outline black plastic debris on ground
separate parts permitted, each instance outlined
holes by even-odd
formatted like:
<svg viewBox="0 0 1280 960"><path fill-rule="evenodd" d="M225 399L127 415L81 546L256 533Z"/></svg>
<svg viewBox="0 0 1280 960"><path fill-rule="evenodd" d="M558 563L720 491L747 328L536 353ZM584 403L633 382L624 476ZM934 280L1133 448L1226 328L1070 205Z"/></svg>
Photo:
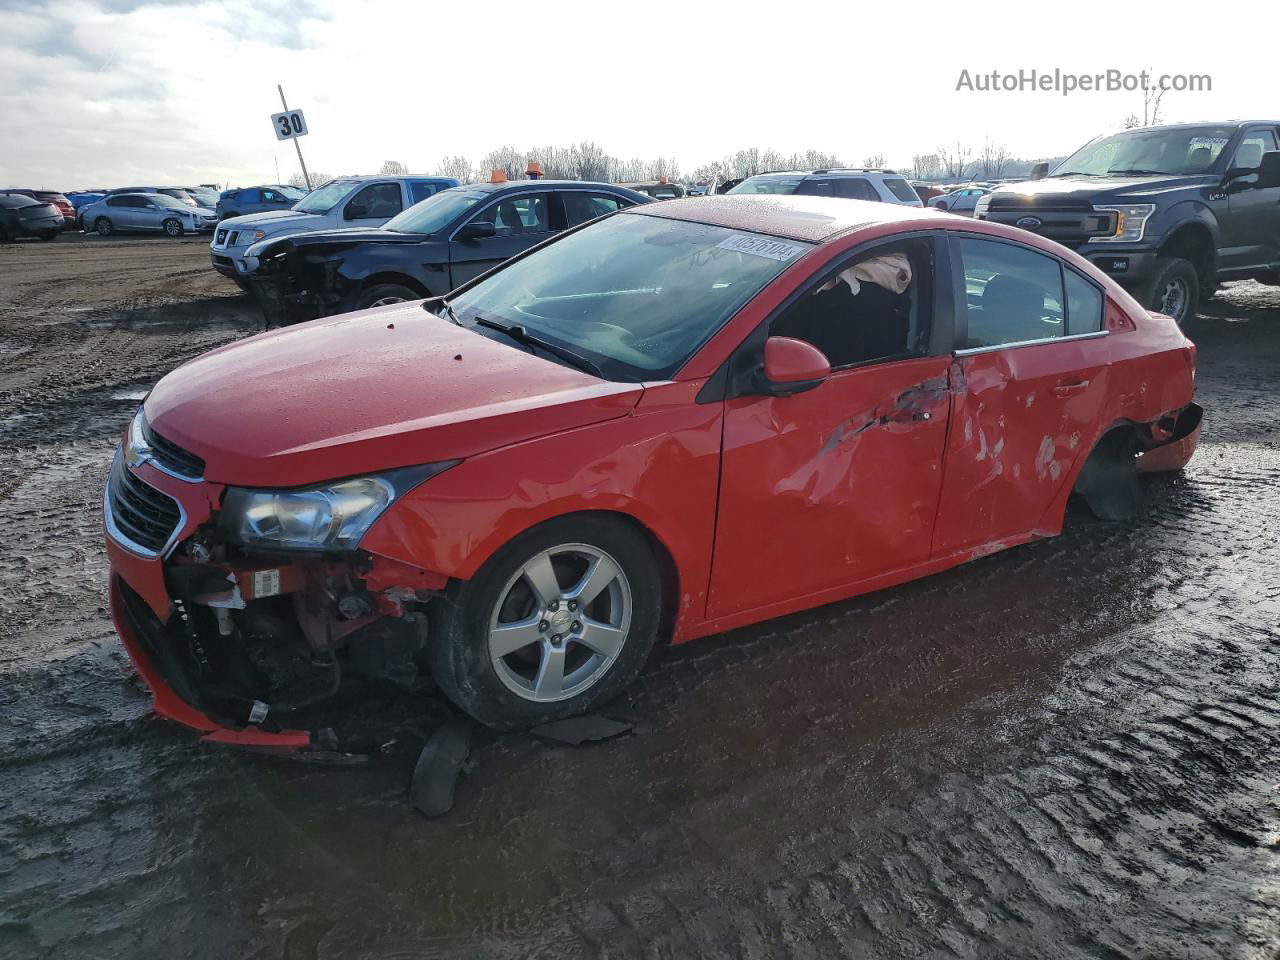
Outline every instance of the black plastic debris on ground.
<svg viewBox="0 0 1280 960"><path fill-rule="evenodd" d="M454 717L447 721L432 734L421 752L413 774L410 790L410 802L420 812L429 817L438 817L452 809L458 779L465 767L470 751L473 723L465 717Z"/></svg>
<svg viewBox="0 0 1280 960"><path fill-rule="evenodd" d="M531 728L527 733L539 739L578 747L584 743L602 741L632 733L635 726L634 722L618 718L595 715L587 715L552 722Z"/></svg>

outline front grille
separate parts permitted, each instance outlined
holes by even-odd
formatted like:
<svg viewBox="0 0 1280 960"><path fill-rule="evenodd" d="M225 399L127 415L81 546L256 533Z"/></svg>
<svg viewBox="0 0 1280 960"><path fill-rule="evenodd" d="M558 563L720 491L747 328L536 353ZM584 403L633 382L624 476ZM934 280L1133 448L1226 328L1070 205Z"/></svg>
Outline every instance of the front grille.
<svg viewBox="0 0 1280 960"><path fill-rule="evenodd" d="M105 508L108 527L114 535L127 541L126 545L138 548L147 553L158 554L173 536L181 521L181 512L177 503L167 495L145 483L126 468L122 457L117 456L108 479L105 500Z"/></svg>
<svg viewBox="0 0 1280 960"><path fill-rule="evenodd" d="M163 468L187 479L198 480L202 478L205 468L205 460L186 450L154 431L147 421L142 417L142 426L143 440L150 449L152 458Z"/></svg>
<svg viewBox="0 0 1280 960"><path fill-rule="evenodd" d="M1033 209L1038 212L1084 212L1092 210L1091 202L1083 198L1057 197L1052 198L1013 193L1005 194L994 193L990 198L988 209L995 210L1013 209L1022 210Z"/></svg>

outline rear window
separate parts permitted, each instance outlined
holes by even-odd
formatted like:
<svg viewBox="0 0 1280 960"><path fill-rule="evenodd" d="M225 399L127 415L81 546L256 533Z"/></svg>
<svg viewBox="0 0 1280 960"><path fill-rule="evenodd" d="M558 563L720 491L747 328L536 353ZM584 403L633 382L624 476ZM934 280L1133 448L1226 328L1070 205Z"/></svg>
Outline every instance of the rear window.
<svg viewBox="0 0 1280 960"><path fill-rule="evenodd" d="M910 202L914 202L919 199L915 191L904 178L886 178L883 182L894 197L901 201Z"/></svg>

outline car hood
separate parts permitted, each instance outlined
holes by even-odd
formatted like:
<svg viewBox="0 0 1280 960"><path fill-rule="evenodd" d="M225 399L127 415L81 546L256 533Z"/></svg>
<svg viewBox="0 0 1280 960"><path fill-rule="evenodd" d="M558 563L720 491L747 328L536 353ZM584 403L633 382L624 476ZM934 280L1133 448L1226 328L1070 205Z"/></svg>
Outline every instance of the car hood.
<svg viewBox="0 0 1280 960"><path fill-rule="evenodd" d="M314 231L301 234L295 234L259 241L248 251L250 255L281 252L303 247L332 246L343 248L356 244L369 242L384 243L421 243L429 239L428 235L416 233L402 233L385 229L364 227Z"/></svg>
<svg viewBox="0 0 1280 960"><path fill-rule="evenodd" d="M1090 199L1112 199L1141 198L1164 193L1196 188L1215 181L1214 177L1196 176L1178 177L1071 177L1049 178L1001 186L992 191L991 197L1006 197L1010 194L1024 196L1030 200L1078 197Z"/></svg>
<svg viewBox="0 0 1280 960"><path fill-rule="evenodd" d="M414 305L371 310L316 321L264 334L207 353L171 372L155 386L144 403L147 418L158 434L204 458L209 481L246 486L296 486L415 464L465 458L491 449L627 415L644 391L640 385L604 381L454 325Z"/></svg>
<svg viewBox="0 0 1280 960"><path fill-rule="evenodd" d="M220 227L240 228L252 226L270 233L278 233L285 230L305 230L329 223L325 215L299 212L291 210L273 210L228 218L220 223Z"/></svg>

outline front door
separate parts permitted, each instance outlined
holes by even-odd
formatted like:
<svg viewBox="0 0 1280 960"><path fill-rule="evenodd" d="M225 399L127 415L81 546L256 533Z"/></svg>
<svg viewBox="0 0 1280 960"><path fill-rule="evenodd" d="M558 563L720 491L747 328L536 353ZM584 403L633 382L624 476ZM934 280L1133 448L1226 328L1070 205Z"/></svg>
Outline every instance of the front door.
<svg viewBox="0 0 1280 960"><path fill-rule="evenodd" d="M1280 187L1259 187L1257 173L1235 179L1227 185L1230 215L1222 220L1222 242L1221 266L1225 268L1244 268L1275 264L1280 258ZM1261 127L1248 131L1236 150L1230 165L1232 169L1257 169L1264 154L1278 150L1276 135L1272 128Z"/></svg>
<svg viewBox="0 0 1280 960"><path fill-rule="evenodd" d="M847 586L920 563L928 559L941 482L948 409L948 356L927 356L933 320L931 240L917 238L858 255L824 276L770 322L770 334L806 340L825 353L834 371L818 388L788 397L742 395L726 401L720 494L708 617L719 617ZM889 289L865 278L908 277L904 289ZM880 262L857 277L858 265Z"/></svg>
<svg viewBox="0 0 1280 960"><path fill-rule="evenodd" d="M1077 459L1088 454L1107 393L1108 347L1103 322L1104 294L1095 283L1047 255L1015 243L966 237L953 242L953 255L961 262L966 290L958 297L957 356L952 376L955 393L933 553L938 558L969 549L980 551L1030 536L1044 523L1047 508L1071 477Z"/></svg>
<svg viewBox="0 0 1280 960"><path fill-rule="evenodd" d="M495 231L493 236L467 240L453 239L450 243L451 288L455 288L550 236L552 232L550 194L543 192L505 197L491 204L472 218L469 223L485 222L494 224Z"/></svg>

